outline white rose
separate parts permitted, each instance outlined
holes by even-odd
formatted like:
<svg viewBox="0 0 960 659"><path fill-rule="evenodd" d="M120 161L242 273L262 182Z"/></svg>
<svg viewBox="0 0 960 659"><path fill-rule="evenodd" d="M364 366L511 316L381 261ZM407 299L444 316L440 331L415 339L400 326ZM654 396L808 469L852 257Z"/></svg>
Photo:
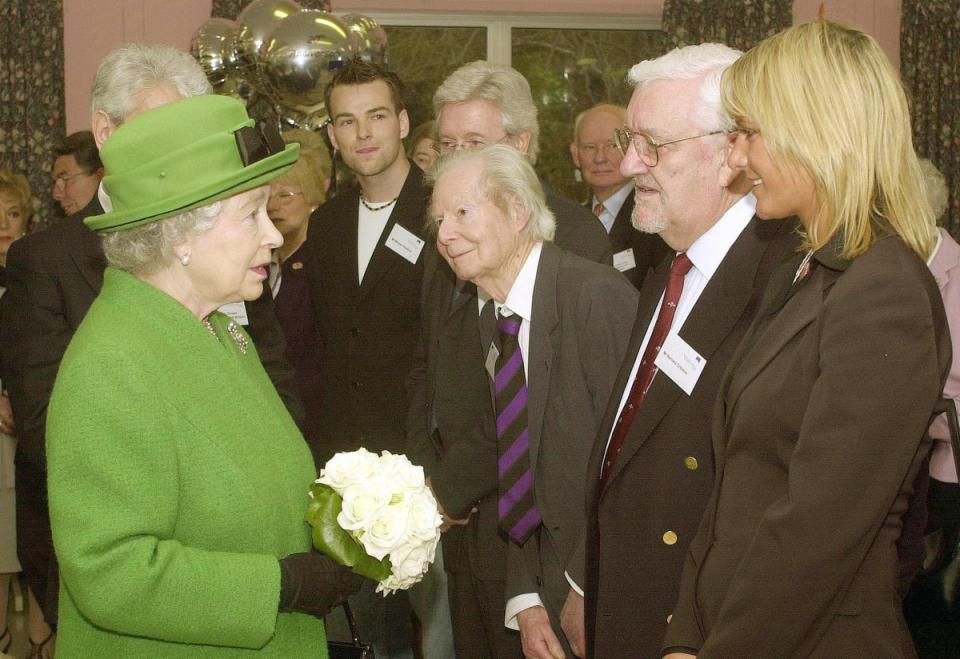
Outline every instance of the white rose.
<svg viewBox="0 0 960 659"><path fill-rule="evenodd" d="M408 511L406 505L387 505L378 510L365 526L365 532L361 538L364 548L369 555L379 560L383 558L392 551L406 539Z"/></svg>
<svg viewBox="0 0 960 659"><path fill-rule="evenodd" d="M413 465L405 455L396 455L384 450L380 457L380 473L395 482L398 489L411 490L417 490L425 487L425 480L422 467Z"/></svg>
<svg viewBox="0 0 960 659"><path fill-rule="evenodd" d="M391 554L392 574L402 581L414 579L414 583L420 581L430 565L428 548L421 544L416 545L408 545Z"/></svg>
<svg viewBox="0 0 960 659"><path fill-rule="evenodd" d="M410 516L409 527L411 536L423 541L437 540L440 535L439 529L442 524L442 518L439 513L436 501L428 488L409 494L409 512Z"/></svg>
<svg viewBox="0 0 960 659"><path fill-rule="evenodd" d="M372 477L379 470L379 457L363 448L354 451L337 453L329 460L321 471L320 476L316 482L328 485L340 494L349 486L355 483L364 481Z"/></svg>
<svg viewBox="0 0 960 659"><path fill-rule="evenodd" d="M386 483L377 478L372 478L365 481L352 484L346 487L342 494L342 508L337 518L338 524L344 529L350 531L361 531L369 524L377 513L389 505L391 495Z"/></svg>

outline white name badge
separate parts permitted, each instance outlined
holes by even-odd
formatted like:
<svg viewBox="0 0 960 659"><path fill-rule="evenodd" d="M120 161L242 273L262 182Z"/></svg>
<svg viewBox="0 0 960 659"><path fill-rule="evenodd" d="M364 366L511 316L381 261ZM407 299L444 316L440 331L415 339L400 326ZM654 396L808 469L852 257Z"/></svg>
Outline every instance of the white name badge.
<svg viewBox="0 0 960 659"><path fill-rule="evenodd" d="M485 367L491 379L495 379L495 374L496 362L499 356L499 351L495 344L491 342L487 357L485 361Z"/></svg>
<svg viewBox="0 0 960 659"><path fill-rule="evenodd" d="M413 264L416 264L425 242L408 230L398 224L395 224L385 243L386 246Z"/></svg>
<svg viewBox="0 0 960 659"><path fill-rule="evenodd" d="M241 301L239 302L233 302L222 306L217 310L228 316L241 326L245 326L249 325L249 321L245 304L245 303Z"/></svg>
<svg viewBox="0 0 960 659"><path fill-rule="evenodd" d="M675 382L687 395L691 394L707 362L700 354L676 334L672 334L667 339L658 354L655 364L661 372Z"/></svg>
<svg viewBox="0 0 960 659"><path fill-rule="evenodd" d="M636 267L635 255L632 248L628 248L613 255L613 264L616 269L621 272L627 271Z"/></svg>

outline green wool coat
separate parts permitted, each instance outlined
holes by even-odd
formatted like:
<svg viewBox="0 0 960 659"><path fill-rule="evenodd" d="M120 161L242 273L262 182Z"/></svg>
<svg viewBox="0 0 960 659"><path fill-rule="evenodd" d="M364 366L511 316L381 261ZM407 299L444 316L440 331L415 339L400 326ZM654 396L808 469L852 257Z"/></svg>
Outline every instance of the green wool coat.
<svg viewBox="0 0 960 659"><path fill-rule="evenodd" d="M123 272L108 267L102 289L65 353L49 406L47 432L50 514L62 578L57 659L130 657L135 658L274 657L286 659L327 657L323 621L303 614L278 614L280 579L278 558L311 549L310 535L304 519L307 492L315 472L310 452L262 367L251 341L244 355L226 329L231 320L218 312L211 317L217 338L184 307L159 290Z"/></svg>

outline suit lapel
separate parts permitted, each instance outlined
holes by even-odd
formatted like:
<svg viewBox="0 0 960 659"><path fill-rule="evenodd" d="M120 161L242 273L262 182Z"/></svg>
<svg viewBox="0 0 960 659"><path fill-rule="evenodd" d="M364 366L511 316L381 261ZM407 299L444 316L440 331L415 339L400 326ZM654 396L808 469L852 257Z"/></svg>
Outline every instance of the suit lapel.
<svg viewBox="0 0 960 659"><path fill-rule="evenodd" d="M553 358L557 348L554 342L559 341L557 280L559 272L560 251L553 244L545 242L542 249L535 282L530 327L528 363L528 424L530 435L530 453L532 469L536 468L546 403L549 393Z"/></svg>
<svg viewBox="0 0 960 659"><path fill-rule="evenodd" d="M400 225L415 235L422 238L424 233L424 204L425 192L422 185L422 175L418 167L411 165L410 171L389 219L378 241L359 287L359 296L362 300L377 284L384 276L401 265L403 258L393 252L385 243L396 225ZM357 240L355 235L353 242L355 252ZM428 249L425 244L422 249Z"/></svg>
<svg viewBox="0 0 960 659"><path fill-rule="evenodd" d="M616 217L613 225L609 234L610 241L612 248L614 254L628 247L632 244L633 235L636 230L633 227L630 220L634 204L632 193L624 202Z"/></svg>
<svg viewBox="0 0 960 659"><path fill-rule="evenodd" d="M711 357L733 329L745 311L754 293L756 274L766 245L758 239L755 230L758 221L755 217L733 244L700 296L679 332L680 337L704 358L709 366ZM662 371L656 375L639 412L634 419L632 427L611 470L608 483L613 482L633 456L647 440L674 405L686 394L668 377ZM656 272L656 285L664 289L669 271L669 264L665 262ZM647 327L634 328L642 340ZM636 350L632 354L636 358Z"/></svg>

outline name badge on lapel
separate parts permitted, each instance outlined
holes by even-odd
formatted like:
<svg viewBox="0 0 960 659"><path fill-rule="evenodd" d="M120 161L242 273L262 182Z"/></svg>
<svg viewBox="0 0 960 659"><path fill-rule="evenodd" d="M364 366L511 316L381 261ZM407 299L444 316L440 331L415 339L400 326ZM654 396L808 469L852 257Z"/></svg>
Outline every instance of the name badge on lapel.
<svg viewBox="0 0 960 659"><path fill-rule="evenodd" d="M671 334L660 349L655 364L661 372L675 382L687 395L691 394L707 362L700 354L676 334Z"/></svg>
<svg viewBox="0 0 960 659"><path fill-rule="evenodd" d="M385 243L387 247L401 256L413 264L416 264L425 242L408 230L396 223L392 229Z"/></svg>
<svg viewBox="0 0 960 659"><path fill-rule="evenodd" d="M496 362L499 356L499 351L495 343L491 342L487 357L485 361L485 366L491 380L495 380L495 374Z"/></svg>
<svg viewBox="0 0 960 659"><path fill-rule="evenodd" d="M613 265L618 271L623 272L627 271L636 267L636 262L634 253L632 248L628 248L613 255Z"/></svg>
<svg viewBox="0 0 960 659"><path fill-rule="evenodd" d="M243 301L225 304L217 310L228 316L238 324L242 326L250 325L245 304Z"/></svg>

